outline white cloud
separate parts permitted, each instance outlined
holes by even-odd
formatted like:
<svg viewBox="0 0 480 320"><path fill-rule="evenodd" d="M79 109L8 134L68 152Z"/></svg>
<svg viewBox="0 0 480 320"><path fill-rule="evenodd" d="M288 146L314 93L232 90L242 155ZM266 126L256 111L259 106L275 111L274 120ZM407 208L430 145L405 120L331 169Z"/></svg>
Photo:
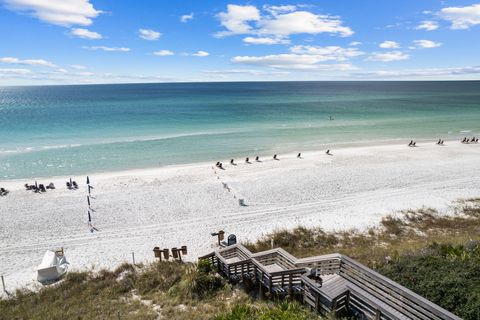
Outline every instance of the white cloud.
<svg viewBox="0 0 480 320"><path fill-rule="evenodd" d="M188 22L188 21L193 19L194 18L194 14L192 11L192 13L184 15L181 16L180 19L181 22L184 23Z"/></svg>
<svg viewBox="0 0 480 320"><path fill-rule="evenodd" d="M87 67L82 65L74 64L69 66L72 68L78 70L82 70L87 69Z"/></svg>
<svg viewBox="0 0 480 320"><path fill-rule="evenodd" d="M263 37L247 37L243 39L243 43L244 42L248 44L261 45L266 45L283 44L287 44L291 42L287 39L279 38L280 37L275 38Z"/></svg>
<svg viewBox="0 0 480 320"><path fill-rule="evenodd" d="M351 46L358 46L362 44L362 42L357 41L353 41L348 44Z"/></svg>
<svg viewBox="0 0 480 320"><path fill-rule="evenodd" d="M400 46L397 42L393 41L384 41L378 46L381 48L392 49L399 48Z"/></svg>
<svg viewBox="0 0 480 320"><path fill-rule="evenodd" d="M200 51L202 50L198 51L195 53L191 54L192 56L203 57L209 56L209 53L205 51Z"/></svg>
<svg viewBox="0 0 480 320"><path fill-rule="evenodd" d="M98 46L84 46L81 48L91 50L100 50L110 52L118 51L119 52L126 52L130 51L130 48L122 47L116 47Z"/></svg>
<svg viewBox="0 0 480 320"><path fill-rule="evenodd" d="M299 34L304 33L311 34L326 33L337 34L341 36L349 36L354 33L350 28L342 25L342 21L335 17L324 15L318 15L305 11L297 11L278 15L272 17L263 19L259 24L261 28L257 31L261 34L268 34L280 36L288 36L294 34Z"/></svg>
<svg viewBox="0 0 480 320"><path fill-rule="evenodd" d="M356 48L344 48L337 46L325 46L327 47L311 46L300 45L289 48L291 52L297 54L305 54L314 55L318 59L322 61L327 61L331 60L338 61L345 61L351 58L359 56L364 54L364 52L360 51Z"/></svg>
<svg viewBox="0 0 480 320"><path fill-rule="evenodd" d="M480 74L480 66L473 66L471 67L447 68L434 68L413 70L391 71L384 71L384 70L368 72L356 72L352 74L355 76L368 77L379 78L377 77L386 78L413 78L447 76L452 76L474 74Z"/></svg>
<svg viewBox="0 0 480 320"><path fill-rule="evenodd" d="M11 75L24 75L31 74L32 72L32 71L28 69L18 68L0 68L0 78L2 75L6 76Z"/></svg>
<svg viewBox="0 0 480 320"><path fill-rule="evenodd" d="M232 62L240 64L263 66L281 69L308 70L350 70L354 69L352 65L347 63L343 64L319 64L324 61L323 57L319 57L314 55L284 54L279 54L277 55L255 56L237 56L232 58Z"/></svg>
<svg viewBox="0 0 480 320"><path fill-rule="evenodd" d="M27 59L23 60L13 57L2 57L4 58L0 58L0 63L16 64L21 65L39 66L50 67L56 67L56 65L51 62L41 59Z"/></svg>
<svg viewBox="0 0 480 320"><path fill-rule="evenodd" d="M70 35L80 38L96 40L97 39L101 39L103 38L102 35L96 32L91 31L87 29L81 28L74 28L70 30Z"/></svg>
<svg viewBox="0 0 480 320"><path fill-rule="evenodd" d="M140 29L138 30L139 34L139 37L145 40L154 41L159 39L162 34L159 32L149 29Z"/></svg>
<svg viewBox="0 0 480 320"><path fill-rule="evenodd" d="M439 16L447 21L451 22L451 29L467 29L473 26L480 24L480 4L474 4L470 6L460 7L449 7L441 9Z"/></svg>
<svg viewBox="0 0 480 320"><path fill-rule="evenodd" d="M93 74L95 73L89 72L78 72L76 73L75 74L75 75L82 76L90 77L95 75Z"/></svg>
<svg viewBox="0 0 480 320"><path fill-rule="evenodd" d="M439 47L443 44L441 43L436 42L429 40L414 40L413 42L417 47L422 48L434 48Z"/></svg>
<svg viewBox="0 0 480 320"><path fill-rule="evenodd" d="M157 56L170 56L174 55L174 52L173 52L169 50L160 50L153 53L153 54Z"/></svg>
<svg viewBox="0 0 480 320"><path fill-rule="evenodd" d="M4 0L7 7L11 10L19 12L25 12L45 22L57 25L67 26L76 25L82 25L86 26L92 24L92 19L97 17L102 12L95 9L89 0Z"/></svg>
<svg viewBox="0 0 480 320"><path fill-rule="evenodd" d="M263 38L287 39L290 35L303 33L310 34L328 33L343 36L349 36L354 33L349 27L343 26L342 22L338 17L327 15L319 15L306 11L297 11L297 6L264 6L264 15L254 6L250 5L242 6L229 4L227 7L227 12L221 12L217 16L220 20L221 24L226 30L215 33L217 37L242 34L248 34Z"/></svg>
<svg viewBox="0 0 480 320"><path fill-rule="evenodd" d="M254 6L248 5L244 6L229 4L227 7L227 12L220 12L217 16L220 20L221 25L227 29L227 31L218 32L216 36L224 36L238 34L247 34L252 32L252 28L247 22L254 21L260 21L260 13L258 9Z"/></svg>
<svg viewBox="0 0 480 320"><path fill-rule="evenodd" d="M409 55L400 51L389 51L391 52L377 53L372 53L366 60L373 61L387 62L394 61L405 60L409 58Z"/></svg>
<svg viewBox="0 0 480 320"><path fill-rule="evenodd" d="M69 84L92 83L127 83L136 82L138 83L166 81L170 82L175 81L187 81L191 79L183 79L161 75L124 74L102 73L95 73L86 71L78 72L64 72L60 69L51 71L40 71L34 72L27 69L0 69L0 80L6 79L5 83L11 84L13 82L6 82L19 79L23 81L18 84L31 84L33 80L38 83L49 84Z"/></svg>
<svg viewBox="0 0 480 320"><path fill-rule="evenodd" d="M343 63L325 64L330 61L341 62L345 62L353 58L365 54L356 48L345 48L337 46L324 46L326 47L303 45L298 45L290 48L289 53L260 56L237 56L231 59L233 63L262 66L279 69L304 70L311 70L315 71L326 70L353 70L356 68L349 63Z"/></svg>
<svg viewBox="0 0 480 320"><path fill-rule="evenodd" d="M423 20L425 21L421 21L420 24L414 29L421 30L432 31L438 29L439 27L438 23L435 21L427 20Z"/></svg>
<svg viewBox="0 0 480 320"><path fill-rule="evenodd" d="M266 71L262 70L242 69L227 69L225 70L205 70L201 72L204 72L202 73L223 75L230 74L236 75L237 74L243 74L261 76L271 76L286 75L291 73L287 71Z"/></svg>
<svg viewBox="0 0 480 320"><path fill-rule="evenodd" d="M273 15L276 15L280 13L283 13L295 11L297 8L297 6L293 5L285 5L275 6L269 5L265 5L264 4L263 9Z"/></svg>

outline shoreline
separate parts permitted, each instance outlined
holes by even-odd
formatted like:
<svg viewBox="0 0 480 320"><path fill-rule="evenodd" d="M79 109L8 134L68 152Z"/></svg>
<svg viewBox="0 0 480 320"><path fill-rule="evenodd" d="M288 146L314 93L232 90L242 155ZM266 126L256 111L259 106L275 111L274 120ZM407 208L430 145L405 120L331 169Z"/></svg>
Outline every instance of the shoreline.
<svg viewBox="0 0 480 320"><path fill-rule="evenodd" d="M208 161L201 161L188 163L170 164L158 166L141 168L136 168L121 170L94 171L83 174L74 174L70 176L62 175L44 176L40 176L28 178L18 178L10 179L0 178L0 184L12 186L15 183L23 183L21 188L25 183L40 179L45 180L67 180L71 177L82 177L90 176L103 177L121 176L142 173L149 171L154 171L162 169L176 169L198 167L207 166L213 164L218 161L228 164L230 159L223 159ZM294 157L299 151L303 154L322 154L328 149L332 151L339 150L372 148L386 146L407 146L408 142L406 139L398 139L376 140L374 141L348 142L320 145L326 149L321 151L313 149L309 149L280 153L277 155L280 157ZM418 144L430 144L435 145L436 140L427 138L415 139ZM242 158L235 158L235 161L241 163L247 157L254 159L256 155L246 155ZM444 140L447 145L451 143L460 143L460 139L455 140ZM273 150L270 156L259 156L264 159L271 159L274 154ZM399 142L404 140L404 144Z"/></svg>
<svg viewBox="0 0 480 320"><path fill-rule="evenodd" d="M462 144L458 141L446 141L444 146L437 146L432 140L427 143L417 140L418 148L408 148L407 143L332 149L333 156L326 155L324 151L302 152L302 159L296 159L296 153L279 155L279 161L264 158L262 163L245 164L244 159L236 160L237 166L232 166L225 160L225 170L213 169L215 163L204 163L112 172L88 175L95 188L92 192L93 222L100 231L91 233L87 224L85 176L71 177L79 183L79 189L73 192L64 187L68 177L44 178L39 183L55 182L57 189L40 194L24 190L23 183L33 181L23 179L1 181L0 186L10 189L10 194L1 198L0 227L2 238L0 245L0 272L6 275L7 290L20 286L32 284L36 275L35 270L47 248L63 247L73 270L114 266L123 261L131 261L131 252L135 251L136 262L153 262L153 246L168 248L187 245L190 253L184 258L191 261L210 250L216 241L209 234L222 229L228 234L235 233L239 241L252 241L276 229L290 229L300 225L328 230L362 229L377 224L383 216L402 210L427 206L445 211L452 200L480 195L480 168L473 166L480 158L480 144ZM246 207L239 206L238 198L245 199ZM228 185L230 192L222 186L222 182Z"/></svg>

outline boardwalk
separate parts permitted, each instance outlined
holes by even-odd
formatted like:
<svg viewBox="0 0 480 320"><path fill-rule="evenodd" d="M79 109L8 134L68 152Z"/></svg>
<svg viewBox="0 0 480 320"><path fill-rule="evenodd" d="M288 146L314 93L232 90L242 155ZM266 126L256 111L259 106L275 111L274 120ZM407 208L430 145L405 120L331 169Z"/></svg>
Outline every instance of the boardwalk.
<svg viewBox="0 0 480 320"><path fill-rule="evenodd" d="M461 319L413 292L348 257L338 254L325 255L298 259L281 248L274 249L257 253L252 253L242 245L236 244L213 252L199 259L207 259L218 268L219 272L235 283L242 282L246 285L254 285L258 287L260 295L266 294L296 298L320 313L336 312L340 313L348 311L361 319Z"/></svg>

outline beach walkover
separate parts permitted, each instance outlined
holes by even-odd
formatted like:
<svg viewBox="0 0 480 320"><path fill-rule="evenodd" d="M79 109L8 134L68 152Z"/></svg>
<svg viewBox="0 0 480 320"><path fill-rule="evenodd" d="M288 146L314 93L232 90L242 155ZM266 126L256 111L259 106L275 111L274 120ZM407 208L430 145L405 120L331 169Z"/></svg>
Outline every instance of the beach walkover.
<svg viewBox="0 0 480 320"><path fill-rule="evenodd" d="M237 283L241 282L247 287L257 287L262 298L265 294L272 296L295 298L322 314L333 312L341 314L347 312L351 313L360 319L383 319L387 320L402 319L460 319L460 318L400 285L348 257L338 254L332 254L298 259L280 248L256 253L252 253L242 245L236 244L213 252L198 259L209 259L218 271L232 282Z"/></svg>

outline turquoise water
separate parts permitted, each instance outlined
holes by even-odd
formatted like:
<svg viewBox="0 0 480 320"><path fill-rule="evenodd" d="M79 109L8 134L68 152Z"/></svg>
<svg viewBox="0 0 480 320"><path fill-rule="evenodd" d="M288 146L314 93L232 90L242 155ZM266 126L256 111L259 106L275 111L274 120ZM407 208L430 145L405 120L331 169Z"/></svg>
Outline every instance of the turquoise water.
<svg viewBox="0 0 480 320"><path fill-rule="evenodd" d="M379 143L392 140L401 141L426 138L457 138L465 136L480 135L480 82L286 82L230 83L147 84L24 87L0 87L0 179L34 178L46 176L69 175L207 161L228 158L320 149L341 144L364 143Z"/></svg>

